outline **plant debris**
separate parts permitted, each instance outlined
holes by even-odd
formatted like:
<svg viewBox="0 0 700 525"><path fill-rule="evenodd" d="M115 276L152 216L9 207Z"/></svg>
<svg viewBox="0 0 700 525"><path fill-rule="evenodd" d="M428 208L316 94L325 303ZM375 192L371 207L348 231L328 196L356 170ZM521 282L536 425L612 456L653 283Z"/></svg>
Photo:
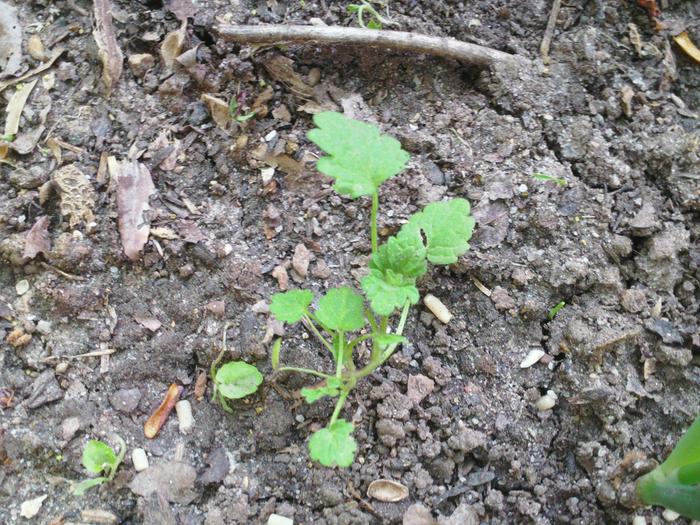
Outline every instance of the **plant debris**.
<svg viewBox="0 0 700 525"><path fill-rule="evenodd" d="M122 73L123 67L123 54L118 44L112 20L112 9L110 0L94 0L94 5L95 27L93 33L94 38L99 50L99 55L103 65L102 77L107 97L109 95L119 79Z"/></svg>
<svg viewBox="0 0 700 525"><path fill-rule="evenodd" d="M27 100L38 80L35 80L24 85L13 94L6 109L7 114L5 123L4 136L7 137L13 137L18 134L21 115L24 109Z"/></svg>
<svg viewBox="0 0 700 525"><path fill-rule="evenodd" d="M693 42L687 32L688 31L684 31L679 34L673 37L676 44L691 58L697 63L700 64L700 50Z"/></svg>
<svg viewBox="0 0 700 525"><path fill-rule="evenodd" d="M69 217L69 223L71 227L74 227L83 221L87 224L94 221L93 209L95 205L95 193L91 183L85 174L78 168L76 164L72 164L61 167L52 174L52 181L54 185L58 190L61 201L60 206L62 215Z"/></svg>
<svg viewBox="0 0 700 525"><path fill-rule="evenodd" d="M156 437L165 423L170 413L175 406L183 390L182 386L175 384L171 384L162 403L160 405L148 419L144 425L144 433L147 438L152 439Z"/></svg>
<svg viewBox="0 0 700 525"><path fill-rule="evenodd" d="M20 69L22 61L22 27L17 17L17 8L5 1L0 1L0 78L2 78L14 75Z"/></svg>
<svg viewBox="0 0 700 525"><path fill-rule="evenodd" d="M26 259L33 259L40 253L47 254L50 250L50 239L48 231L49 220L49 216L41 216L36 221L27 234L22 257Z"/></svg>

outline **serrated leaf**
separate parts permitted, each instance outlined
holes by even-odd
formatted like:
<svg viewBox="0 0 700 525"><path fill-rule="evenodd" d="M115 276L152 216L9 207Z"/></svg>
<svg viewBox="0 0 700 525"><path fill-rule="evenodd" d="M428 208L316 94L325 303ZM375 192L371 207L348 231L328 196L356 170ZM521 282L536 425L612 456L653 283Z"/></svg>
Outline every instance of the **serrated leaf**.
<svg viewBox="0 0 700 525"><path fill-rule="evenodd" d="M314 388L301 388L300 394L303 396L307 403L311 404L325 397L335 397L339 395L342 384L337 378L329 378L323 386Z"/></svg>
<svg viewBox="0 0 700 525"><path fill-rule="evenodd" d="M410 278L396 273L391 270L383 273L375 269L371 269L369 274L361 281L361 285L367 296L370 301L370 306L375 313L382 316L388 316L397 308L403 307L406 301L415 304L419 301L420 296L417 288L415 284L415 278Z"/></svg>
<svg viewBox="0 0 700 525"><path fill-rule="evenodd" d="M314 298L312 292L308 290L292 290L282 293L277 293L272 296L270 308L271 313L280 321L290 323L295 323L301 320L307 311Z"/></svg>
<svg viewBox="0 0 700 525"><path fill-rule="evenodd" d="M271 363L273 370L277 370L279 366L280 352L281 348L282 338L277 338L274 343L272 348L271 359Z"/></svg>
<svg viewBox="0 0 700 525"><path fill-rule="evenodd" d="M309 442L309 451L312 459L319 462L322 466L331 467L338 466L343 468L348 467L353 463L357 445L351 434L355 427L350 423L342 419L338 419L329 427L320 430L314 433Z"/></svg>
<svg viewBox="0 0 700 525"><path fill-rule="evenodd" d="M435 202L428 205L420 212L413 215L402 229L408 231L420 229L426 236L427 259L434 264L451 264L457 261L457 258L469 249L468 241L471 237L475 223L470 214L470 204L466 199L457 198L446 201Z"/></svg>
<svg viewBox="0 0 700 525"><path fill-rule="evenodd" d="M82 496L86 491L95 486L100 485L108 480L106 477L98 477L84 480L76 485L73 489L72 493L76 496Z"/></svg>
<svg viewBox="0 0 700 525"><path fill-rule="evenodd" d="M407 341L406 337L396 334L372 334L372 338L375 342L381 346L387 346L395 344L399 344Z"/></svg>
<svg viewBox="0 0 700 525"><path fill-rule="evenodd" d="M82 458L82 465L89 471L95 473L99 473L115 466L117 459L115 452L110 446L103 442L98 440L89 440L84 448Z"/></svg>
<svg viewBox="0 0 700 525"><path fill-rule="evenodd" d="M240 399L255 392L263 380L263 377L256 367L247 363L240 361L232 361L224 365L216 371L215 379L218 391L226 398L231 399Z"/></svg>
<svg viewBox="0 0 700 525"><path fill-rule="evenodd" d="M316 316L323 325L331 330L346 331L358 330L365 325L365 321L363 309L364 303L362 296L358 294L348 287L343 287L329 290L324 297L319 300L316 312Z"/></svg>
<svg viewBox="0 0 700 525"><path fill-rule="evenodd" d="M318 127L309 131L308 138L329 156L319 158L316 169L335 180L335 188L338 193L354 198L375 193L380 185L386 180L401 171L409 160L409 154L402 149L400 143L392 137L381 134L378 128L371 124L350 119L337 112L324 112L314 115L314 123Z"/></svg>

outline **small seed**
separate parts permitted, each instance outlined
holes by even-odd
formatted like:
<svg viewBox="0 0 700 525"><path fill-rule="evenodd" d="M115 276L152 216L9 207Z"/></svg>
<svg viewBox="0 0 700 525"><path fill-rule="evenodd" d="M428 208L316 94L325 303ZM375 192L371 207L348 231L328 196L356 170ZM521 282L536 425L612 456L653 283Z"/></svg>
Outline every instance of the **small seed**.
<svg viewBox="0 0 700 525"><path fill-rule="evenodd" d="M407 498L409 494L408 488L403 484L387 479L379 479L370 483L367 491L367 495L372 498L385 502L397 502Z"/></svg>
<svg viewBox="0 0 700 525"><path fill-rule="evenodd" d="M175 408L178 419L180 432L183 434L187 434L191 432L194 426L194 422L191 405L188 400L181 400L176 403Z"/></svg>
<svg viewBox="0 0 700 525"><path fill-rule="evenodd" d="M149 467L149 462L145 450L141 448L135 448L132 452L132 460L134 467L134 469L138 472L145 470Z"/></svg>
<svg viewBox="0 0 700 525"><path fill-rule="evenodd" d="M453 316L445 305L436 297L430 294L425 296L424 301L425 306L435 315L435 317L445 324L449 323Z"/></svg>
<svg viewBox="0 0 700 525"><path fill-rule="evenodd" d="M642 516L634 516L632 521L632 525L647 525L646 519Z"/></svg>
<svg viewBox="0 0 700 525"><path fill-rule="evenodd" d="M557 397L555 393L550 390L536 401L535 406L539 411L546 411L551 410L555 406L557 401Z"/></svg>
<svg viewBox="0 0 700 525"><path fill-rule="evenodd" d="M16 291L17 295L21 296L25 294L29 289L30 287L29 282L25 279L21 280L16 283Z"/></svg>
<svg viewBox="0 0 700 525"><path fill-rule="evenodd" d="M33 59L41 61L45 61L46 56L43 43L41 39L38 35L34 34L29 37L27 44L27 50L29 54Z"/></svg>
<svg viewBox="0 0 700 525"><path fill-rule="evenodd" d="M539 349L535 349L530 351L526 357L522 360L520 364L520 368L528 368L532 366L538 362L545 354L544 350Z"/></svg>
<svg viewBox="0 0 700 525"><path fill-rule="evenodd" d="M664 520L670 522L674 521L680 517L680 514L676 512L669 509L665 509L662 514L662 516Z"/></svg>

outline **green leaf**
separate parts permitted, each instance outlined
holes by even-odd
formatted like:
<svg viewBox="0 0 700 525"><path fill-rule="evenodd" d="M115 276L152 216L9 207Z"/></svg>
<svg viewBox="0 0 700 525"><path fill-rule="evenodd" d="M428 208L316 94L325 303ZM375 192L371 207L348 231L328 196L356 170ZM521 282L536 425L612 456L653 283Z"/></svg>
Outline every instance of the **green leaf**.
<svg viewBox="0 0 700 525"><path fill-rule="evenodd" d="M280 321L290 323L295 323L301 320L306 313L308 308L314 299L312 292L307 290L293 290L282 293L277 293L272 296L270 308L271 313Z"/></svg>
<svg viewBox="0 0 700 525"><path fill-rule="evenodd" d="M387 346L395 344L397 345L407 341L406 337L396 334L378 334L372 334L372 338L375 342L381 346Z"/></svg>
<svg viewBox="0 0 700 525"><path fill-rule="evenodd" d="M309 449L311 458L324 466L329 467L337 466L342 467L348 467L353 463L357 445L351 434L355 427L350 423L342 419L339 419L330 426L314 433L309 442Z"/></svg>
<svg viewBox="0 0 700 525"><path fill-rule="evenodd" d="M316 169L335 180L335 188L338 193L354 198L375 193L380 185L386 180L401 171L409 160L409 154L403 150L398 140L386 135L382 135L377 127L371 124L350 119L337 112L324 112L314 115L314 123L318 127L309 131L308 138L329 155L319 158Z"/></svg>
<svg viewBox="0 0 700 525"><path fill-rule="evenodd" d="M315 313L319 321L326 327L332 330L345 331L349 331L358 330L365 325L365 321L363 309L364 303L362 296L358 294L348 287L343 287L329 290L324 297L319 300L317 309Z"/></svg>
<svg viewBox="0 0 700 525"><path fill-rule="evenodd" d="M685 465L700 462L700 415L694 421L687 431L680 439L671 453L665 461L658 468L667 476L673 471Z"/></svg>
<svg viewBox="0 0 700 525"><path fill-rule="evenodd" d="M271 359L271 363L273 370L277 370L279 367L280 352L281 348L282 338L277 338L274 343L272 348Z"/></svg>
<svg viewBox="0 0 700 525"><path fill-rule="evenodd" d="M105 477L98 477L84 480L76 485L73 489L72 493L76 496L82 496L86 491L95 486L100 485L109 480Z"/></svg>
<svg viewBox="0 0 700 525"><path fill-rule="evenodd" d="M115 452L110 446L103 442L98 440L89 440L84 448L82 458L82 465L89 471L95 473L99 473L109 469L113 470L117 462L117 458Z"/></svg>
<svg viewBox="0 0 700 525"><path fill-rule="evenodd" d="M470 249L467 241L471 238L475 222L470 213L470 204L466 199L456 198L446 201L436 202L429 204L420 212L413 215L402 229L413 230L421 230L425 235L427 247L427 257L430 262L443 265L455 263L458 257Z"/></svg>
<svg viewBox="0 0 700 525"><path fill-rule="evenodd" d="M232 361L222 366L216 373L215 380L217 384L217 388L223 396L229 399L240 399L255 392L263 380L263 377L256 367L247 363L240 361Z"/></svg>
<svg viewBox="0 0 700 525"><path fill-rule="evenodd" d="M382 23L378 21L373 18L371 18L367 24L367 29L372 29L381 30L383 27Z"/></svg>
<svg viewBox="0 0 700 525"><path fill-rule="evenodd" d="M303 396L307 403L311 404L325 397L337 397L340 393L340 387L342 386L342 382L336 378L329 378L323 386L312 388L301 388L300 394Z"/></svg>
<svg viewBox="0 0 700 525"><path fill-rule="evenodd" d="M410 278L394 272L390 270L384 273L374 269L371 269L369 274L362 280L361 285L367 296L370 301L370 306L375 313L382 316L388 316L397 308L403 307L407 300L412 304L416 304L419 300L420 296L417 288L415 284L415 278Z"/></svg>
<svg viewBox="0 0 700 525"><path fill-rule="evenodd" d="M695 485L700 484L700 462L692 463L679 468L677 477L680 482L685 485Z"/></svg>

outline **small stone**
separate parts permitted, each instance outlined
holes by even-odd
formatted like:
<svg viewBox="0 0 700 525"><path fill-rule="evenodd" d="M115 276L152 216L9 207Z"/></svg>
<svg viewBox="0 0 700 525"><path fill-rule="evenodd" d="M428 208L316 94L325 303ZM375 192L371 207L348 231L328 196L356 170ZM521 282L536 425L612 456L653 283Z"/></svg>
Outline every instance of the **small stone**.
<svg viewBox="0 0 700 525"><path fill-rule="evenodd" d="M646 520L643 516L637 516L639 515L635 516L634 516L632 521L632 525L647 525L647 521Z"/></svg>
<svg viewBox="0 0 700 525"><path fill-rule="evenodd" d="M144 76L155 64L155 59L153 55L146 53L141 54L134 54L129 56L128 59L129 66L135 77L140 78Z"/></svg>
<svg viewBox="0 0 700 525"><path fill-rule="evenodd" d="M322 279L326 279L330 277L331 273L330 269L327 264L324 260L318 260L312 269L312 275L317 278Z"/></svg>
<svg viewBox="0 0 700 525"><path fill-rule="evenodd" d="M194 272L194 267L190 264L186 264L181 267L180 266L179 273L180 277L185 278L190 277Z"/></svg>
<svg viewBox="0 0 700 525"><path fill-rule="evenodd" d="M655 353L655 357L661 362L676 366L683 367L688 366L691 362L693 358L693 352L689 348L677 347L660 344L657 351Z"/></svg>
<svg viewBox="0 0 700 525"><path fill-rule="evenodd" d="M61 425L61 429L62 439L65 441L70 441L76 434L80 428L80 419L77 417L69 417L63 421Z"/></svg>
<svg viewBox="0 0 700 525"><path fill-rule="evenodd" d="M402 525L434 525L437 523L433 517L429 509L420 503L416 503L408 507L403 516Z"/></svg>
<svg viewBox="0 0 700 525"><path fill-rule="evenodd" d="M136 472L140 472L146 470L149 466L149 462L145 450L141 448L136 448L132 450L132 461L134 468Z"/></svg>
<svg viewBox="0 0 700 525"><path fill-rule="evenodd" d="M424 298L424 303L427 308L433 313L438 320L445 324L449 323L453 316L446 306L436 297L431 294L427 294Z"/></svg>
<svg viewBox="0 0 700 525"><path fill-rule="evenodd" d="M44 335L48 335L51 331L52 327L52 323L48 321L44 320L39 320L36 326L36 330L40 333Z"/></svg>
<svg viewBox="0 0 700 525"><path fill-rule="evenodd" d="M301 278L305 278L308 273L308 269L311 258L311 252L307 249L305 245L300 243L295 247L295 251L292 260L292 266L294 270Z"/></svg>
<svg viewBox="0 0 700 525"><path fill-rule="evenodd" d="M278 265L272 270L271 275L276 279L278 283L279 289L283 291L288 289L289 279L288 273L285 267L281 265Z"/></svg>
<svg viewBox="0 0 700 525"><path fill-rule="evenodd" d="M175 408L179 425L179 429L182 434L189 434L194 427L194 422L191 405L188 400L181 400L176 403Z"/></svg>
<svg viewBox="0 0 700 525"><path fill-rule="evenodd" d="M477 511L471 506L463 503L458 506L448 519L443 518L438 521L439 525L479 525L480 521Z"/></svg>
<svg viewBox="0 0 700 525"><path fill-rule="evenodd" d="M59 363L55 366L55 370L56 374L65 374L68 369L68 362L64 361Z"/></svg>
<svg viewBox="0 0 700 525"><path fill-rule="evenodd" d="M435 382L431 379L421 374L416 375L410 375L407 384L407 396L416 404L418 404L435 389Z"/></svg>
<svg viewBox="0 0 700 525"><path fill-rule="evenodd" d="M514 300L508 293L506 290L499 286L496 286L492 291L491 298L493 302L496 309L500 311L505 311L510 310L515 308L516 304Z"/></svg>
<svg viewBox="0 0 700 525"><path fill-rule="evenodd" d="M273 167L267 167L260 170L261 174L262 183L264 184L268 184L273 179L275 172L275 168Z"/></svg>
<svg viewBox="0 0 700 525"><path fill-rule="evenodd" d="M133 388L131 389L120 389L110 396L110 403L114 409L126 413L131 413L137 408L141 398L141 391L137 388Z"/></svg>
<svg viewBox="0 0 700 525"><path fill-rule="evenodd" d="M557 399L556 395L550 390L544 395L539 398L535 403L535 407L540 411L548 411L552 409L556 405Z"/></svg>
<svg viewBox="0 0 700 525"><path fill-rule="evenodd" d="M265 314L269 313L269 305L265 300L261 300L256 303L251 307L251 311L254 313L259 314Z"/></svg>
<svg viewBox="0 0 700 525"><path fill-rule="evenodd" d="M267 525L293 525L294 523L293 519L280 515L274 513L268 518Z"/></svg>
<svg viewBox="0 0 700 525"><path fill-rule="evenodd" d="M43 495L26 501L22 503L20 509L20 513L21 517L28 519L34 518L38 514L44 501L49 495Z"/></svg>
<svg viewBox="0 0 700 525"><path fill-rule="evenodd" d="M29 282L25 279L21 279L23 280L18 281L15 286L17 295L21 296L25 294L29 289L30 287Z"/></svg>
<svg viewBox="0 0 700 525"><path fill-rule="evenodd" d="M209 303L205 304L204 309L212 313L215 317L222 318L225 316L225 302L221 300L211 301Z"/></svg>
<svg viewBox="0 0 700 525"><path fill-rule="evenodd" d="M621 304L626 311L630 313L638 313L644 310L646 306L646 297L644 291L639 289L626 289L621 294Z"/></svg>
<svg viewBox="0 0 700 525"><path fill-rule="evenodd" d="M291 122L292 116L289 110L286 105L282 104L272 110L273 117L287 123Z"/></svg>
<svg viewBox="0 0 700 525"><path fill-rule="evenodd" d="M520 363L520 368L528 368L532 366L538 362L545 354L544 350L538 349L532 349L528 354Z"/></svg>
<svg viewBox="0 0 700 525"><path fill-rule="evenodd" d="M663 517L665 521L670 522L677 520L680 516L680 514L674 511L669 509L665 509L662 514L662 518Z"/></svg>

